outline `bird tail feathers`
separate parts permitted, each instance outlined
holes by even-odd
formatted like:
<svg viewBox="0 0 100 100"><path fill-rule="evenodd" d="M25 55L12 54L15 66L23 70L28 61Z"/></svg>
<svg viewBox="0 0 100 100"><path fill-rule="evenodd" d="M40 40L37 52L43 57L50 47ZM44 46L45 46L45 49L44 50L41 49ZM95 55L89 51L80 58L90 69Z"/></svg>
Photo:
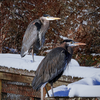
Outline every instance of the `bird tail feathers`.
<svg viewBox="0 0 100 100"><path fill-rule="evenodd" d="M21 57L24 57L28 52L28 50L24 50L26 49L22 47L21 51L21 55L20 53Z"/></svg>
<svg viewBox="0 0 100 100"><path fill-rule="evenodd" d="M32 82L32 86L34 90L38 91L44 83L42 82L36 81L36 77L35 77Z"/></svg>

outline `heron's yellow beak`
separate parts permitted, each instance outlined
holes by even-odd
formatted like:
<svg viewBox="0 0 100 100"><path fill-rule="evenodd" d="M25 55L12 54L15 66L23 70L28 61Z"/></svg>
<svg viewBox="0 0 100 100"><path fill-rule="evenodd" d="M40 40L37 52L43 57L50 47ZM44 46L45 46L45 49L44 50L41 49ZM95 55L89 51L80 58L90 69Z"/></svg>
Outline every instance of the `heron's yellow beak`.
<svg viewBox="0 0 100 100"><path fill-rule="evenodd" d="M60 20L62 18L54 17L52 18L55 20Z"/></svg>
<svg viewBox="0 0 100 100"><path fill-rule="evenodd" d="M56 17L46 17L46 20L60 20L62 18Z"/></svg>
<svg viewBox="0 0 100 100"><path fill-rule="evenodd" d="M87 45L85 43L75 42L68 45L71 46L76 46L83 45Z"/></svg>
<svg viewBox="0 0 100 100"><path fill-rule="evenodd" d="M77 46L82 45L86 45L86 43L75 42L74 45Z"/></svg>

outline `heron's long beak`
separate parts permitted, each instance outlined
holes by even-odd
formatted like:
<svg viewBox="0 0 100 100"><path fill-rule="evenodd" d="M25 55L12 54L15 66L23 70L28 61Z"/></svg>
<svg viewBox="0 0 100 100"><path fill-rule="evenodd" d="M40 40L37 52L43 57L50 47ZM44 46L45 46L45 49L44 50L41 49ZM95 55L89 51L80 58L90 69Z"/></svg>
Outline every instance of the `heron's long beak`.
<svg viewBox="0 0 100 100"><path fill-rule="evenodd" d="M48 17L45 19L50 20L58 20L62 18L57 17Z"/></svg>
<svg viewBox="0 0 100 100"><path fill-rule="evenodd" d="M58 20L62 18L57 17L53 17L54 20Z"/></svg>
<svg viewBox="0 0 100 100"><path fill-rule="evenodd" d="M86 45L86 43L74 42L76 43L69 44L69 46L77 46L82 45Z"/></svg>
<svg viewBox="0 0 100 100"><path fill-rule="evenodd" d="M86 45L86 43L75 42L74 45L77 46L82 45Z"/></svg>

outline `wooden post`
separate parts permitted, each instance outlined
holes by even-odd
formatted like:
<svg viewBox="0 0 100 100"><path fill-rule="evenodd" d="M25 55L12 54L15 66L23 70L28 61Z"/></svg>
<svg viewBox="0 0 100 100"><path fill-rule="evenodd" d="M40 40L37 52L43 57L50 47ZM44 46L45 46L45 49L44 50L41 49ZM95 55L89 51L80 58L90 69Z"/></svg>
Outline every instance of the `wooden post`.
<svg viewBox="0 0 100 100"><path fill-rule="evenodd" d="M41 100L44 100L43 91L43 86L41 86Z"/></svg>
<svg viewBox="0 0 100 100"><path fill-rule="evenodd" d="M2 80L0 80L0 100L2 99Z"/></svg>

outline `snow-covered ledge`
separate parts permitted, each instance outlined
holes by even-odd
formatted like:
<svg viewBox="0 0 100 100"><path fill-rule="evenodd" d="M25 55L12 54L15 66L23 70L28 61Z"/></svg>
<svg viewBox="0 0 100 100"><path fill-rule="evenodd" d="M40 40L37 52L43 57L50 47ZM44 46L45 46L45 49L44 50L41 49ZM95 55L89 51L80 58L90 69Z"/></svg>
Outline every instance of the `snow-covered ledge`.
<svg viewBox="0 0 100 100"><path fill-rule="evenodd" d="M29 71L29 72L36 71L37 68L40 63L44 57L45 56L34 56L35 62L32 61L32 56L30 55L26 55L25 57L21 58L22 57L18 54L0 54L0 66L5 66L7 68L17 69L20 70L18 69L22 70ZM100 71L100 69L98 68L94 68L93 66L89 67L84 66L80 66L76 60L72 59L65 71L63 75L67 76L78 77L84 78L87 77L91 77L95 75L99 75Z"/></svg>
<svg viewBox="0 0 100 100"><path fill-rule="evenodd" d="M55 88L54 89L54 95L56 96L75 97L73 96L86 97L100 97L100 69L98 68L94 68L93 66L89 67L84 66L84 67L79 65L77 61L73 59L72 59L70 63L63 74L63 75L67 76L71 76L72 78L75 77L84 78L76 82L72 83L71 82L68 86L62 85ZM23 58L21 58L19 54L0 54L0 66L3 66L1 67L0 68L1 72L2 71L6 70L4 71L11 71L12 69L21 70L28 71L26 72L35 72L39 64L44 57L42 56L35 56L35 62L32 62L32 58L31 55L27 55ZM52 97L51 91L50 93L51 89L49 92L49 93ZM34 73L33 77L36 74ZM12 68L11 69L11 70L8 69ZM6 67L3 67L4 66Z"/></svg>

